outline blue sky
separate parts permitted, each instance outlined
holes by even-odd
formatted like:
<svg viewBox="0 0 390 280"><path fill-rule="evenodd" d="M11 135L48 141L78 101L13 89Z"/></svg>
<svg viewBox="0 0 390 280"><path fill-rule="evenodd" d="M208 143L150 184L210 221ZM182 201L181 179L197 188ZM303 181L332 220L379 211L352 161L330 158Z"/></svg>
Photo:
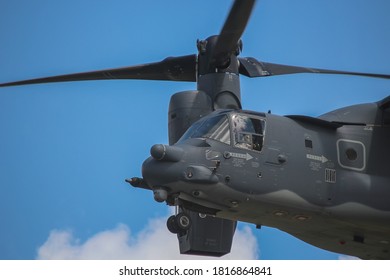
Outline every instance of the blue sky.
<svg viewBox="0 0 390 280"><path fill-rule="evenodd" d="M134 81L104 81L35 85L0 89L0 259L69 258L87 258L91 256L121 258L149 258L145 253L151 251L155 259L168 250L174 251L166 257L176 258L177 246L175 236L169 236L162 222L170 211L165 205L155 203L150 192L129 187L123 179L141 175L140 166L154 143L167 143L167 111L170 96L175 92L196 88L194 83ZM106 1L0 0L0 82L133 65L157 61L169 56L188 55L196 52L196 39L203 39L220 31L232 2L227 0ZM390 3L385 0L262 0L257 3L243 38L244 46L242 56L251 56L263 61L322 68L390 74ZM259 111L271 111L276 114L302 114L316 116L339 107L360 103L377 101L390 94L390 81L357 77L306 74L254 79L241 77L243 108ZM257 230L251 225L241 224L237 243L250 240L248 252L233 257L255 257L263 259L339 259L339 255L315 248L277 230L268 228ZM108 240L127 250L121 256L108 251L102 244ZM165 238L170 239L168 248L163 248Z"/></svg>

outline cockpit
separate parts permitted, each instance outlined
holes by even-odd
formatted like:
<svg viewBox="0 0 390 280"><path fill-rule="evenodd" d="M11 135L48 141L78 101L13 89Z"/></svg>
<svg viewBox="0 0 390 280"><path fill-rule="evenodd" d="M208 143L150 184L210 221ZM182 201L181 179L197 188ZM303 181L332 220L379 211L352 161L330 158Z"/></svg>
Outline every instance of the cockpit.
<svg viewBox="0 0 390 280"><path fill-rule="evenodd" d="M204 138L213 139L220 142L240 148L251 150L260 151L262 150L265 130L265 117L257 114L253 115L247 112L235 111L225 111L221 112L218 112L201 119L193 124L180 139L179 142L192 138Z"/></svg>

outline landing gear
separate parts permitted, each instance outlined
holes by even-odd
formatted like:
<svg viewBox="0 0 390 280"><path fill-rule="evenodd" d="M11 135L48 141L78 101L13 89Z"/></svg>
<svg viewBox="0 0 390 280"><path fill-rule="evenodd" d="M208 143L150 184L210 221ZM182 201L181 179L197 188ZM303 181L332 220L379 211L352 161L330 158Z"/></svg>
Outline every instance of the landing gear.
<svg viewBox="0 0 390 280"><path fill-rule="evenodd" d="M183 212L180 212L176 217L177 224L178 226L181 230L186 231L191 227L191 219L189 215L188 215Z"/></svg>
<svg viewBox="0 0 390 280"><path fill-rule="evenodd" d="M179 232L179 228L178 228L176 220L176 216L174 215L173 215L169 217L166 224L168 229L171 233L176 234Z"/></svg>
<svg viewBox="0 0 390 280"><path fill-rule="evenodd" d="M173 215L168 218L167 223L167 227L170 232L176 234L180 234L184 233L190 229L192 223L189 215L183 212L181 212L176 215Z"/></svg>

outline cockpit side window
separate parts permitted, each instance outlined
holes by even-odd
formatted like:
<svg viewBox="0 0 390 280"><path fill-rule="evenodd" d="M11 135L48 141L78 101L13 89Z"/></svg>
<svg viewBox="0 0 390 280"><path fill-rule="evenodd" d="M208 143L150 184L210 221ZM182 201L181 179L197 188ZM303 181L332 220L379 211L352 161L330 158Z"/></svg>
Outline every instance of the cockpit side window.
<svg viewBox="0 0 390 280"><path fill-rule="evenodd" d="M234 144L235 146L241 148L254 150L261 151L263 146L263 142L265 126L265 120L247 116L248 115L242 115L238 114L232 116L232 121Z"/></svg>

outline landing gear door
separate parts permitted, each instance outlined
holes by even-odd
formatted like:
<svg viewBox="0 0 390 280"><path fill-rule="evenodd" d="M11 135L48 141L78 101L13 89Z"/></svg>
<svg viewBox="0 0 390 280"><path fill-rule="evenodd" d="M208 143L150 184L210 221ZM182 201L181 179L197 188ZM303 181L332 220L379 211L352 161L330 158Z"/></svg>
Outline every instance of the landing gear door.
<svg viewBox="0 0 390 280"><path fill-rule="evenodd" d="M181 254L213 256L219 257L224 255L230 253L233 238L236 227L236 222L224 219L207 216L197 213L199 212L188 211L187 213L190 217L193 225L183 234L178 234L179 245Z"/></svg>

